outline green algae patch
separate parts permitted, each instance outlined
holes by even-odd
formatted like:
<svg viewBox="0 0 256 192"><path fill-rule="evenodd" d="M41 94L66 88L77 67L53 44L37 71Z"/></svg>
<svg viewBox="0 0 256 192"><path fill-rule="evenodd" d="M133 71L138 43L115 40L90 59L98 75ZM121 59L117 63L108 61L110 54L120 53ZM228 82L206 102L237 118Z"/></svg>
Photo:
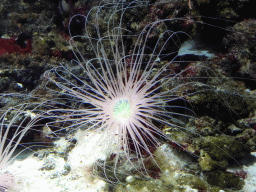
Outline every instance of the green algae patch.
<svg viewBox="0 0 256 192"><path fill-rule="evenodd" d="M217 120L220 120L224 122L227 122L231 120L235 117L239 116L241 118L245 117L244 118L248 116L250 111L251 111L251 107L247 101L243 96L239 95L232 94L231 90L220 89L216 90L213 90L205 91L199 95L196 94L189 99L193 103L197 106L197 114L201 116L208 116L213 118ZM199 91L204 89L203 88L199 88L195 91Z"/></svg>
<svg viewBox="0 0 256 192"><path fill-rule="evenodd" d="M194 175L178 171L176 171L172 170L167 173L163 173L161 178L159 179L144 180L136 178L135 179L132 183L120 183L114 187L116 192L121 191L138 192L136 191L145 192L153 192L166 191L170 192L174 191L179 192L183 192L192 190L196 190L211 191L212 187L207 184L207 182Z"/></svg>
<svg viewBox="0 0 256 192"><path fill-rule="evenodd" d="M230 173L228 173L220 171L213 171L215 172L210 172L206 174L207 180L207 181L209 184L217 186L221 188L222 189L226 188L239 190L240 188L241 190L245 183L244 180L243 180L237 176Z"/></svg>
<svg viewBox="0 0 256 192"><path fill-rule="evenodd" d="M216 136L218 137L208 136L204 137L202 141L200 143L200 148L205 150L209 155L212 159L219 161L234 159L239 158L244 156L250 151L249 148L244 145L243 145L238 141L234 140L234 138L230 136L226 136L222 135L224 136Z"/></svg>
<svg viewBox="0 0 256 192"><path fill-rule="evenodd" d="M196 1L199 6L203 4L209 4L210 2L210 0L196 0Z"/></svg>
<svg viewBox="0 0 256 192"><path fill-rule="evenodd" d="M200 156L202 156L199 159L199 164L202 170L205 171L209 171L219 169L223 169L224 171L227 165L228 165L227 161L223 160L225 161L214 161L206 152L202 151L201 152Z"/></svg>
<svg viewBox="0 0 256 192"><path fill-rule="evenodd" d="M115 191L117 192L121 191L138 192L138 191L143 192L153 192L166 191L170 191L170 192L174 190L173 186L170 184L166 184L166 183L162 181L157 179L158 180L140 180L138 179L133 182L133 183L125 185L121 184L120 184L115 187Z"/></svg>
<svg viewBox="0 0 256 192"><path fill-rule="evenodd" d="M194 189L202 190L206 190L208 187L207 183L201 179L191 174L183 174L179 175L179 176L177 180L178 184L182 186L182 185L189 186Z"/></svg>
<svg viewBox="0 0 256 192"><path fill-rule="evenodd" d="M245 130L240 134L238 136L237 134L236 138L243 141L246 141L246 144L245 144L250 150L251 151L255 151L256 149L256 133L254 129L250 128Z"/></svg>

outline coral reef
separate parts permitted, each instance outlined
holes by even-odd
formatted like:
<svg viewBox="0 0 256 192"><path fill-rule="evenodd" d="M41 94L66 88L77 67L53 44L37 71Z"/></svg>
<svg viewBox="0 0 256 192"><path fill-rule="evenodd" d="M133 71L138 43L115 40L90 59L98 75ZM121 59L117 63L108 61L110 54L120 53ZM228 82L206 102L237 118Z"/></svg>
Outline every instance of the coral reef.
<svg viewBox="0 0 256 192"><path fill-rule="evenodd" d="M255 22L253 18L252 1L232 0L214 0L127 1L123 8L113 9L117 1L84 1L80 0L72 1L72 11L63 12L59 7L59 0L11 1L3 0L0 9L0 44L0 106L2 112L21 103L30 103L43 102L42 109L49 110L44 119L36 129L37 133L27 133L24 138L28 142L39 142L46 146L53 145L53 148L36 152L27 162L32 161L39 171L33 174L46 174L41 179L52 186L58 182L58 190L72 190L64 183L71 183L79 189L86 188L85 183L103 191L180 191L193 190L202 191L236 191L242 189L246 175L242 170L243 162L256 148L256 99L255 83L256 77ZM145 41L145 54L150 54L155 47L155 53L161 52L152 69L151 78L162 67L172 62L159 78L163 78L160 84L167 78L174 78L154 93L173 90L181 85L170 97L177 97L161 107L170 112L183 115L174 115L167 120L176 126L170 126L152 121L169 139L157 137L163 144L165 156L155 146L149 149L161 170L147 157L140 164L136 155L129 159L137 166L144 166L151 178L141 176L136 170L129 167L125 156L120 155L120 161L116 162L116 152L104 158L84 159L89 156L87 151L95 141L88 135L74 129L70 121L72 114L67 110L62 118L58 109L89 109L89 105L78 102L59 87L48 81L44 76L45 72L57 67L61 64L70 72L51 71L51 78L58 82L60 78L67 79L74 85L81 86L81 81L87 81L88 77L83 67L75 62L69 63L73 59L80 61L94 59L99 36L105 50L104 56L110 59L114 59L112 48L116 41L108 41L107 37L116 34L118 30L122 31L122 46L115 48L126 55L119 56L131 67L136 61L133 51L136 45ZM193 38L195 50L208 52L215 56L206 58L191 52L178 55L179 47ZM36 188L36 181L27 176L27 180L19 179L27 186ZM97 178L89 177L92 172L99 177L115 182L119 179L120 184L106 183ZM145 34L150 30L147 38L141 38L139 43L136 39L144 29ZM173 35L170 42L168 30L172 32L182 31L182 33ZM230 166L235 164L238 171L230 171ZM95 62L95 69L99 70L101 66ZM150 56L143 58L145 63L150 60ZM87 37L91 37L92 44L88 44ZM71 121L78 122L78 115ZM58 136L60 140L53 142ZM81 16L89 13L88 17ZM51 113L54 108L57 112ZM128 3L130 8L126 10ZM80 129L86 129L85 125ZM139 73L138 77L144 75ZM89 22L85 23L86 18Z"/></svg>

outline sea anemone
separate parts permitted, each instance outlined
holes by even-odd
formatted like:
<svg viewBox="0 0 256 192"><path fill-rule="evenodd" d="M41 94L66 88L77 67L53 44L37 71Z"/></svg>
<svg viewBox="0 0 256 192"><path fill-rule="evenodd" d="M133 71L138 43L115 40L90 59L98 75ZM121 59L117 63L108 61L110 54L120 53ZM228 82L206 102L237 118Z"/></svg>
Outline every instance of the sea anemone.
<svg viewBox="0 0 256 192"><path fill-rule="evenodd" d="M16 185L15 178L15 173L9 172L9 168L13 161L25 150L30 148L24 145L26 144L22 144L22 140L29 130L38 122L39 118L39 112L37 116L33 111L37 109L31 109L32 103L29 108L27 104L23 104L18 106L10 108L4 112L0 118L1 123L0 124L0 191L8 190L12 188Z"/></svg>
<svg viewBox="0 0 256 192"><path fill-rule="evenodd" d="M43 118L43 127L51 137L62 137L54 143L55 149L48 151L39 151L31 162L41 161L41 169L34 165L32 169L39 170L37 176L47 184L49 191L52 185L73 190L77 187L83 190L89 185L98 185L97 179L85 178L91 171L107 181L114 182L122 181L127 183L125 190L138 191L160 188L164 191L179 190L187 185L200 190L212 190L210 184L223 188L241 188L243 182L237 175L234 181L232 173L226 172L228 161L237 159L249 153L248 144L254 146L254 130L248 128L247 121L232 123L223 120L241 110L242 118L247 118L250 110L245 101L242 92L233 92L235 83L231 78L226 78L221 67L224 56L215 57L221 62L199 62L195 63L188 61L205 57L213 57L213 53L203 49L195 50L195 42L188 34L194 37L198 35L199 18L189 16L185 18L172 18L178 15L180 2L176 1L163 2L135 1L113 1L105 0L98 6L91 9L86 16L76 15L70 21L70 46L77 60L68 64L64 63L45 72L48 93L34 96L43 102L38 105L46 111L42 113L29 105L22 105L10 108L1 116L0 159L0 191L9 190L15 185L16 175L8 167L17 158L16 150L25 145L21 142L26 134ZM85 27L83 35L71 36L82 32L75 33L71 24L75 21ZM18 181L22 184L39 189L42 185L29 185L35 181L29 172L29 180ZM175 149L171 151L171 146L179 151L186 151L184 159L179 159L174 155ZM45 91L39 85L31 95ZM196 158L199 162L196 169L191 160ZM54 162L49 166L53 169L46 174L48 162ZM197 109L198 119L194 115L192 105ZM153 179L157 180L146 181L140 178ZM227 70L231 64L226 60ZM32 101L32 97L27 97L28 103ZM21 166L28 172L27 166ZM45 137L44 141L53 140ZM13 169L18 166L15 161ZM182 160L187 161L185 167ZM141 189L133 188L140 185ZM52 156L56 161L51 161ZM219 114L215 118L214 113Z"/></svg>
<svg viewBox="0 0 256 192"><path fill-rule="evenodd" d="M85 130L86 135L94 135L95 144L87 154L86 160L95 155L95 168L100 176L111 181L118 181L120 173L117 169L128 170L133 173L137 172L146 177L158 177L156 173L162 170L154 155L164 141L177 146L186 151L179 143L183 139L173 136L169 137L163 131L166 127L191 136L201 137L196 126L186 127L188 119L192 122L196 119L189 103L186 98L208 90L214 90L209 86L203 83L205 78L213 79L214 72L206 67L193 65L189 66L186 62L182 67L182 59L187 49L179 49L183 43L191 49L194 43L188 34L181 31L175 32L168 27L183 21L186 18L158 20L145 25L139 34L127 29L124 21L140 7L148 6L148 2L134 1L130 3L120 1L115 3L107 3L91 9L85 19L85 31L83 36L73 36L70 40L70 44L77 59L69 64L63 64L46 72L45 77L49 80L47 87L53 94L59 96L53 109L46 111L49 116L58 120L47 125L57 130L54 134L69 135L76 130ZM206 74L204 79L198 80L197 68L202 73ZM194 51L193 54L199 54L198 58L207 53ZM179 70L175 69L174 62L179 64ZM210 123L205 122L205 127L211 127ZM199 157L199 153L191 155ZM126 169L120 167L126 164ZM75 15L70 22L77 17ZM222 97L224 104L226 99ZM79 139L78 143L84 142ZM229 158L234 159L230 154Z"/></svg>
<svg viewBox="0 0 256 192"><path fill-rule="evenodd" d="M176 57L180 44L180 35L186 36L186 33L166 30L161 33L155 43L153 48L147 47L148 39L155 31L156 25L163 25L167 20L154 22L146 26L139 35L129 35L129 31L125 30L122 26L122 21L118 22L115 20L124 16L125 10L137 6L134 2L125 4L121 3L109 4L95 8L98 12L91 11L86 18L86 23L85 33L88 35L80 37L76 36L71 38L70 43L76 49L76 39L82 39L87 42L86 46L96 53L96 57L89 59L85 58L79 51L77 57L77 61L73 61L73 65L57 67L46 72L45 75L49 81L48 86L53 92L52 82L59 88L58 94L62 93L67 99L76 104L70 109L66 107L49 110L47 113L57 117L59 122L65 123L63 130L73 131L78 128L86 129L87 133L91 130L95 130L102 135L96 145L102 146L101 153L105 155L103 166L103 170L107 169L106 158L112 156L114 160L114 173L120 160L125 157L133 168L141 173L148 175L146 166L144 162L146 157L151 159L152 163L158 166L153 154L156 149L161 143L160 138L170 140L162 131L159 127L167 126L174 126L182 128L183 123L175 117L180 116L184 117L187 115L174 112L171 108L178 108L167 104L184 98L178 94L181 87L187 85L186 83L175 85L183 72L190 69L183 70L180 74L167 69ZM105 36L102 35L99 28L101 20L99 11L104 9L112 11L106 24L108 29ZM133 51L127 54L124 38L137 38L136 44L133 47ZM166 57L172 58L170 62L160 64L161 59ZM94 30L96 34L90 35ZM96 35L98 39L91 37ZM93 21L88 19L95 18ZM77 49L73 51L76 53Z"/></svg>

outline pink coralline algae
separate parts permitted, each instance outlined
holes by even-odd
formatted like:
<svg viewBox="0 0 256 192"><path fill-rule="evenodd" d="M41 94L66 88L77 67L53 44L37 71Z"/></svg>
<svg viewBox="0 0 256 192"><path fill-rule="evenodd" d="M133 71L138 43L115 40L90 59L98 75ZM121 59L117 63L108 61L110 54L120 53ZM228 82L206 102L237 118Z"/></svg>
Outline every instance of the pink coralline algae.
<svg viewBox="0 0 256 192"><path fill-rule="evenodd" d="M0 55L7 53L11 54L12 53L17 53L22 54L31 53L32 47L32 40L30 39L29 38L26 42L26 46L23 48L21 47L17 44L15 39L14 38L8 39L1 38L0 41Z"/></svg>

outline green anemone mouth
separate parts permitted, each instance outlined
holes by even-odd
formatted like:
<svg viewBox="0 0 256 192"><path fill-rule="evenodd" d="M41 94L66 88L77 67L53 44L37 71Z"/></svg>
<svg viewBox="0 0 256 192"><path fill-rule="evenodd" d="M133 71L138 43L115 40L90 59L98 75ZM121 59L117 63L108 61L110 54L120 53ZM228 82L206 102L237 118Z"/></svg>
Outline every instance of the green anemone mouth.
<svg viewBox="0 0 256 192"><path fill-rule="evenodd" d="M131 110L131 106L129 101L126 99L121 99L117 101L114 106L113 113L115 118L121 121L126 120L130 117Z"/></svg>

